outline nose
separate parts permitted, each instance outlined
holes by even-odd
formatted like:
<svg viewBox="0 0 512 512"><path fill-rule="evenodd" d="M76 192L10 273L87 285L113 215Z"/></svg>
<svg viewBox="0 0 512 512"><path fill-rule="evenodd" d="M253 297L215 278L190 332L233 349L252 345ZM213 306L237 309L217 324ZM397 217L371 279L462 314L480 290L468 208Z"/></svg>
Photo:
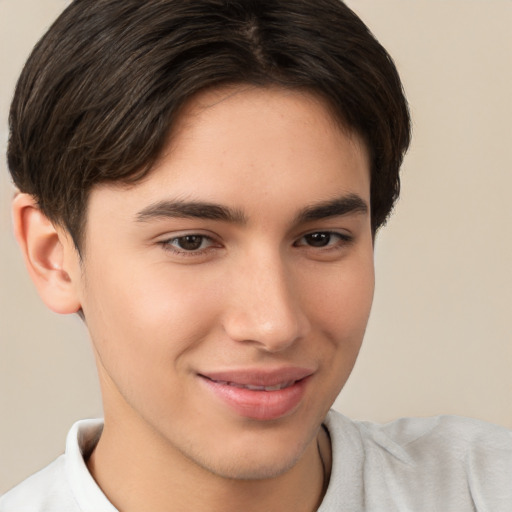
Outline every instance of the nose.
<svg viewBox="0 0 512 512"><path fill-rule="evenodd" d="M306 314L303 310L292 270L288 268L279 255L254 257L231 274L229 285L230 305L224 316L224 328L230 339L240 342L249 342L268 352L277 352L284 351L306 335L309 329L309 322Z"/></svg>

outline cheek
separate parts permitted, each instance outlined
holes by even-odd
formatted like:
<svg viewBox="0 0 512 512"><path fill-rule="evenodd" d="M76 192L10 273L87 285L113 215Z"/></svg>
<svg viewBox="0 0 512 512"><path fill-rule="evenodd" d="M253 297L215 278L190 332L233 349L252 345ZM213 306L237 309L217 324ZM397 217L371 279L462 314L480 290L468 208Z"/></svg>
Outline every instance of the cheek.
<svg viewBox="0 0 512 512"><path fill-rule="evenodd" d="M316 353L322 363L323 372L322 391L328 407L332 404L350 376L360 350L364 336L372 304L374 288L374 280L373 257L366 260L362 260L345 272L340 272L325 284L325 292L320 294L314 299L316 324L321 333L320 338L326 341L316 347Z"/></svg>
<svg viewBox="0 0 512 512"><path fill-rule="evenodd" d="M366 327L372 304L374 288L374 276L373 257L357 259L353 264L342 265L337 269L331 269L329 274L323 277L320 287L318 281L314 292L310 294L309 306L317 322L333 342L354 345L359 349Z"/></svg>
<svg viewBox="0 0 512 512"><path fill-rule="evenodd" d="M125 402L145 415L156 416L175 413L182 405L182 397L188 396L190 355L211 332L216 323L215 291L206 289L184 272L171 274L164 268L152 268L146 265L143 271L136 272L132 269L126 273L120 268L90 276L87 291L87 306L84 310L90 333L97 355L98 368L105 402L114 407Z"/></svg>
<svg viewBox="0 0 512 512"><path fill-rule="evenodd" d="M170 272L166 266L145 264L132 268L112 268L107 272L104 266L101 272L91 272L88 277L84 310L91 335L98 351L103 358L107 358L116 366L127 365L138 370L157 364L168 366L179 364L179 356L190 350L210 332L216 317L216 289L202 279L192 278L189 272Z"/></svg>

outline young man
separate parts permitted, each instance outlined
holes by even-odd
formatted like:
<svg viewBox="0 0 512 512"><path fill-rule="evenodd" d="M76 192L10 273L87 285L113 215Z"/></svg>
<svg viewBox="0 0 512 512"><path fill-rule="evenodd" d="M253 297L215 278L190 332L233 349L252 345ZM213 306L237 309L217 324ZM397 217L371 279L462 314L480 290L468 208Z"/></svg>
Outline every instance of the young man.
<svg viewBox="0 0 512 512"><path fill-rule="evenodd" d="M373 241L399 194L398 170L409 141L409 117L399 78L390 58L357 17L338 0L77 0L62 14L35 49L20 78L12 106L8 161L18 191L13 204L14 227L29 271L43 300L54 312L80 314L90 333L103 395L105 421L78 421L68 435L66 454L1 498L0 511L214 511L511 510L512 438L508 430L454 417L401 421L385 426L354 422L329 410L352 370L364 333L373 295Z"/></svg>

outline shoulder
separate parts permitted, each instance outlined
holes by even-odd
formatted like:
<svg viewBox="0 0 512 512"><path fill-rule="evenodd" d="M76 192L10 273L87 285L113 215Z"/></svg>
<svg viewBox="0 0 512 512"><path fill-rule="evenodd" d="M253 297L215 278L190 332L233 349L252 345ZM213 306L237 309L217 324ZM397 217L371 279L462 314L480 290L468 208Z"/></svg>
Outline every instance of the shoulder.
<svg viewBox="0 0 512 512"><path fill-rule="evenodd" d="M84 510L90 510L96 512L115 512L115 509L101 491L88 471L84 458L93 450L101 434L103 424L101 420L81 420L73 425L68 434L66 442L66 452L45 468L27 479L0 498L0 512L78 512Z"/></svg>
<svg viewBox="0 0 512 512"><path fill-rule="evenodd" d="M455 416L445 415L427 418L402 418L386 424L379 424L367 422L354 422L362 437L368 442L381 444L385 447L395 446L398 451L414 459L423 457L427 451L437 450L436 459L445 455L466 461L471 454L475 456L486 454L491 457L498 455L503 459L512 461L512 431L506 428L478 420Z"/></svg>
<svg viewBox="0 0 512 512"><path fill-rule="evenodd" d="M430 510L443 509L449 503L449 510L481 510L512 511L512 433L509 429L477 420L454 416L442 416L427 418L404 418L385 424L351 420L335 412L330 411L326 424L333 441L333 471L347 453L351 454L352 461L357 461L363 485L366 503L387 503L389 508L406 505L413 511L421 502ZM370 506L368 510L385 510L381 508Z"/></svg>
<svg viewBox="0 0 512 512"><path fill-rule="evenodd" d="M63 454L47 467L36 473L9 491L0 498L0 512L38 512L48 510L54 510L56 505L62 510L73 512L78 510L66 478L65 465L65 459Z"/></svg>
<svg viewBox="0 0 512 512"><path fill-rule="evenodd" d="M439 448L444 447L452 454L456 456L465 456L469 451L477 453L486 452L492 453L498 451L505 456L512 456L512 431L504 427L473 419L463 417L447 415L423 418L401 418L391 422L383 424L352 420L334 411L330 411L326 423L329 429L335 436L338 431L357 433L363 445L374 445L386 448L394 447L397 453L413 455L420 448L435 447Z"/></svg>

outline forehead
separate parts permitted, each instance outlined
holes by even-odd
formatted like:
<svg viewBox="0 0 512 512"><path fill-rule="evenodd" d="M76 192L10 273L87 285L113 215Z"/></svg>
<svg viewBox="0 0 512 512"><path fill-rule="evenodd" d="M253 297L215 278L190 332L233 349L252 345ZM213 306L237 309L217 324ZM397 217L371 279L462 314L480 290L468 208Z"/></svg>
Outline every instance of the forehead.
<svg viewBox="0 0 512 512"><path fill-rule="evenodd" d="M340 126L323 100L307 92L274 88L261 88L247 86L217 89L205 92L196 96L185 105L171 135L168 143L152 171L141 181L129 186L100 185L92 191L89 212L110 207L112 215L119 209L127 212L167 198L183 200L198 200L225 204L251 214L249 210L266 205L269 211L282 215L286 207L298 209L309 203L328 200L341 195L357 194L369 204L369 161L367 151L359 137Z"/></svg>

